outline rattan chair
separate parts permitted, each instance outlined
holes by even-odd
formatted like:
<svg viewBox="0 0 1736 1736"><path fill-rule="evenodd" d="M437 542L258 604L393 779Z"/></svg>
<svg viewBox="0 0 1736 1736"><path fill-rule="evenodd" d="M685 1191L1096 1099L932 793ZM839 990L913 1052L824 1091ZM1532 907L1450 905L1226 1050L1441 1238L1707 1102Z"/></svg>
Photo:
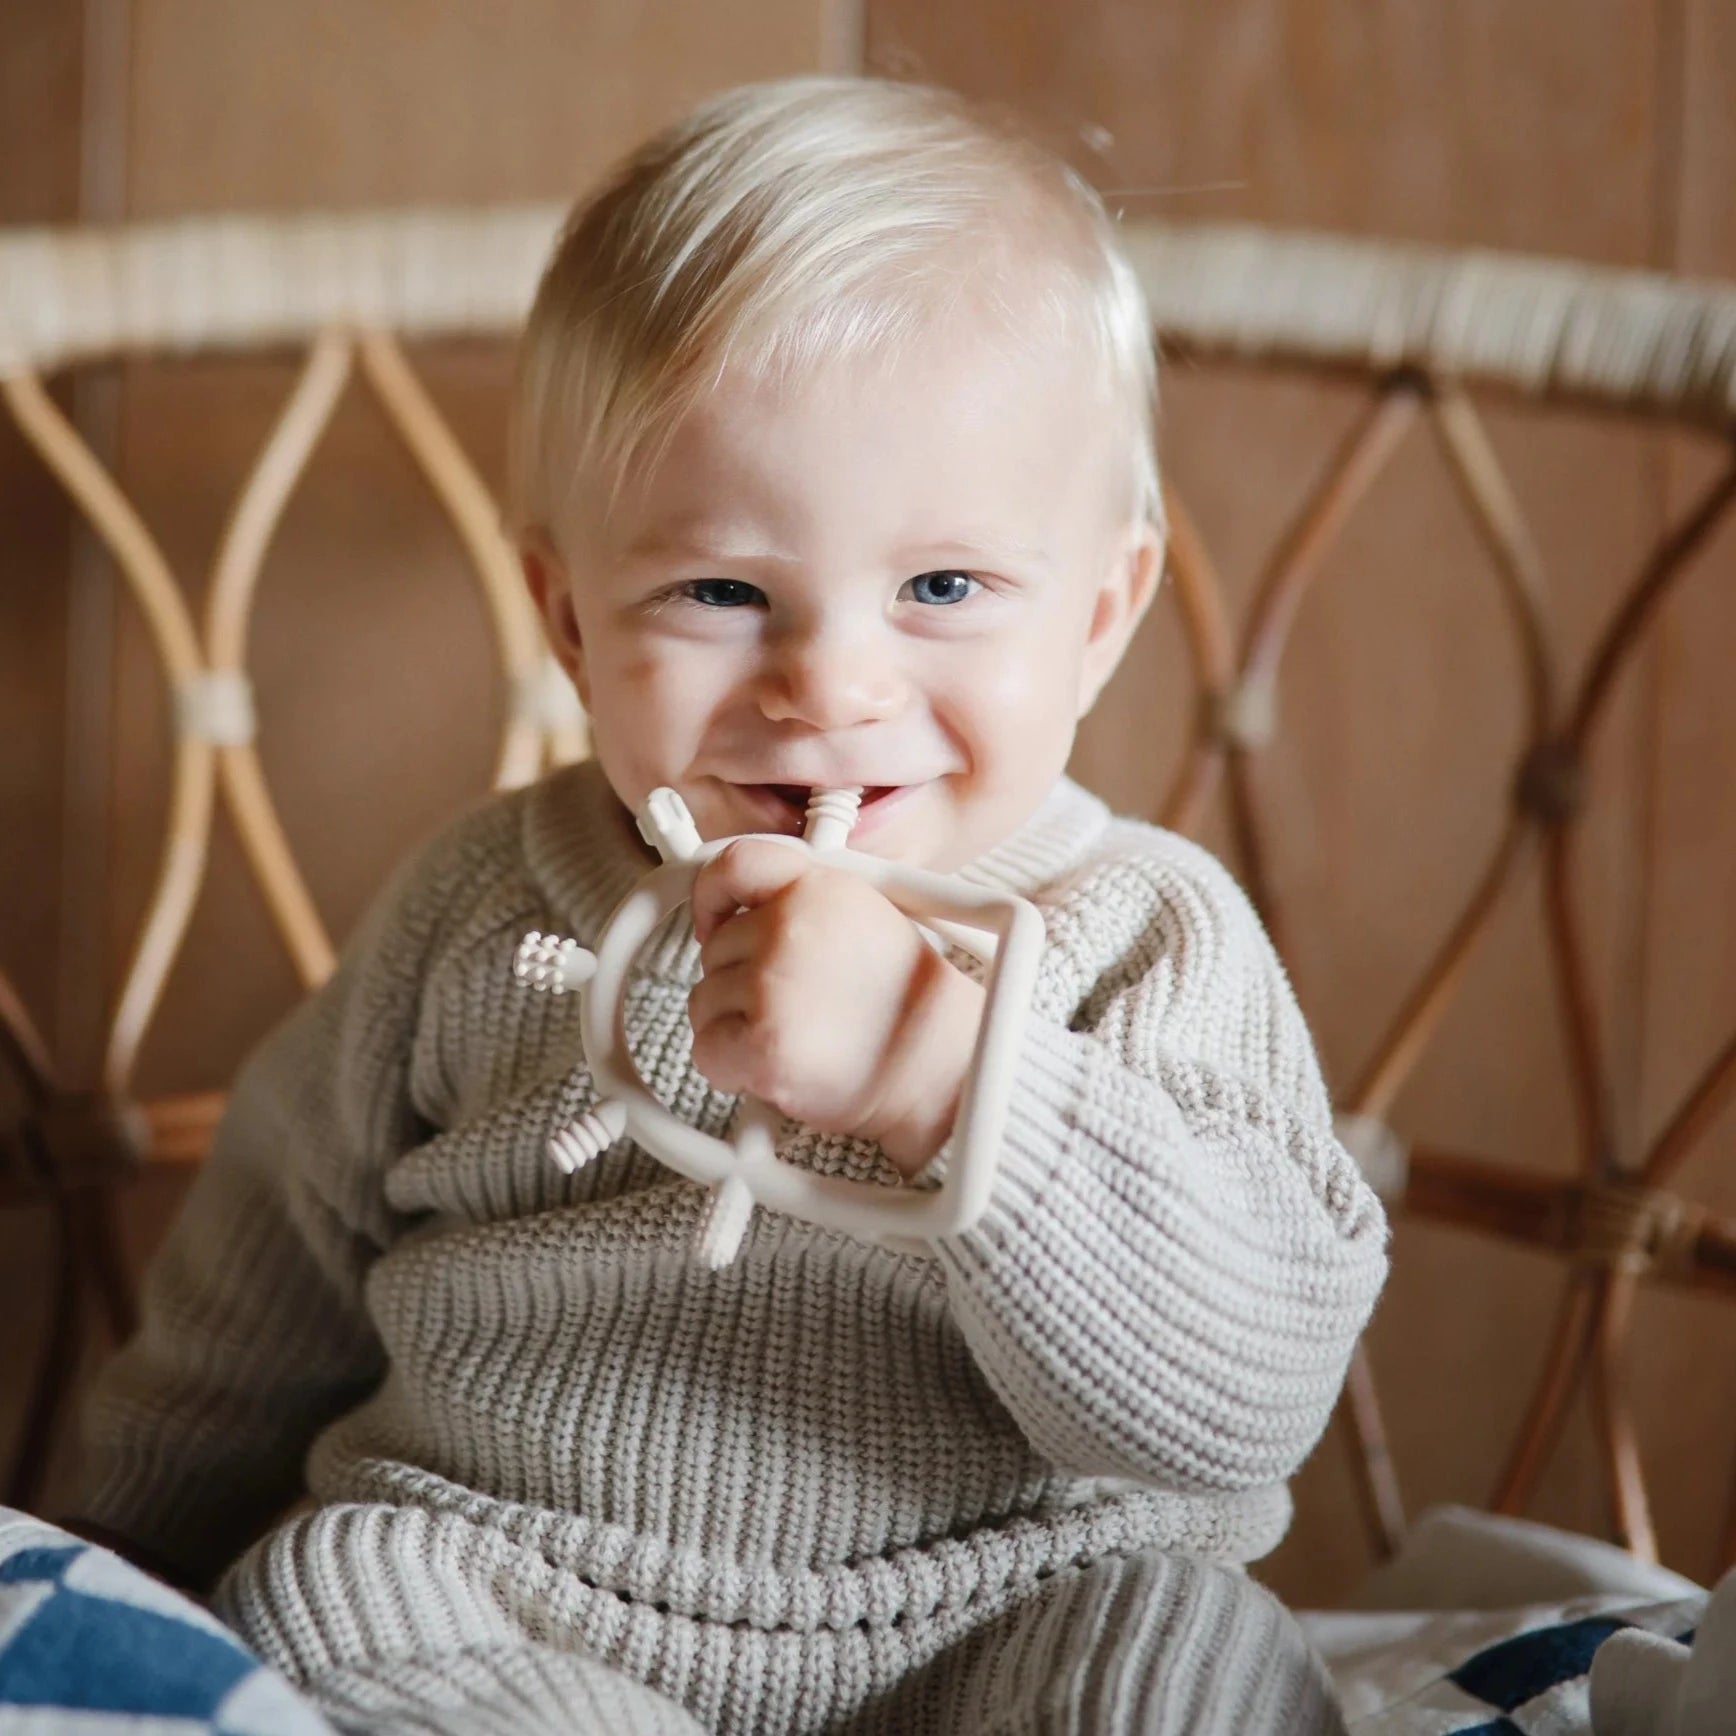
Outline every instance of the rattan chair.
<svg viewBox="0 0 1736 1736"><path fill-rule="evenodd" d="M1657 1552L1622 1360L1636 1290L1648 1282L1736 1293L1736 1226L1672 1190L1736 1085L1736 1038L1722 1049L1644 1152L1620 1152L1611 1126L1611 1083L1588 982L1575 873L1583 815L1594 796L1587 747L1663 600L1736 497L1733 462L1642 561L1577 686L1565 686L1545 614L1540 557L1470 394L1493 392L1728 436L1736 419L1736 291L1557 262L1410 249L1256 230L1129 224L1127 235L1167 350L1223 365L1328 372L1361 384L1367 407L1266 564L1246 626L1235 632L1211 558L1181 499L1173 498L1170 561L1200 699L1196 726L1161 820L1191 830L1217 795L1227 802L1240 869L1282 952L1289 928L1271 865L1273 825L1252 771L1277 727L1275 685L1297 613L1350 513L1412 429L1429 427L1493 561L1522 661L1527 723L1503 836L1343 1103L1343 1131L1395 1208L1555 1251L1571 1265L1550 1350L1490 1505L1514 1513L1529 1502L1578 1384L1588 1379L1620 1541L1650 1558ZM359 376L434 489L482 586L510 699L493 775L502 788L587 751L583 715L544 653L490 497L407 360L403 344L511 335L561 215L539 207L263 220L228 218L98 232L18 231L0 236L0 390L7 411L111 553L144 620L174 703L174 783L157 884L112 1014L100 1079L63 1081L22 1003L0 974L0 1204L49 1201L66 1240L54 1318L8 1500L30 1503L66 1393L79 1293L92 1288L115 1335L130 1330L133 1303L114 1237L115 1187L142 1166L197 1164L222 1106L220 1093L136 1101L134 1065L201 890L216 803L226 803L284 946L308 989L330 972L334 951L279 822L256 749L247 649L255 585L279 519L340 397ZM231 511L197 621L148 527L44 388L48 375L114 358L290 351L302 357L299 378ZM1571 1178L1405 1141L1388 1120L1504 902L1540 859L1541 905L1566 1031L1580 1135ZM1376 1547L1391 1550L1405 1521L1372 1380L1359 1357L1342 1410Z"/></svg>

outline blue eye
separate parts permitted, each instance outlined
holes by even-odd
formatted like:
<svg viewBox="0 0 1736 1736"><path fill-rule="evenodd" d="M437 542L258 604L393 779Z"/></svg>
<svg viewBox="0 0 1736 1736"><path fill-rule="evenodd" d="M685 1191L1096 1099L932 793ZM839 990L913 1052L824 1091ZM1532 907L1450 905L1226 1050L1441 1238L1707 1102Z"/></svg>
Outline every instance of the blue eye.
<svg viewBox="0 0 1736 1736"><path fill-rule="evenodd" d="M971 592L967 587L979 587L979 582L967 573L955 570L938 570L917 575L909 583L917 589L918 600L946 605L955 604L966 599ZM923 596L920 591L925 586L945 589L946 594Z"/></svg>
<svg viewBox="0 0 1736 1736"><path fill-rule="evenodd" d="M744 581L719 578L709 578L685 582L677 593L707 609L731 609L751 605L765 599L759 588ZM982 585L972 575L958 570L937 570L918 575L908 582L919 602L948 606L963 602Z"/></svg>
<svg viewBox="0 0 1736 1736"><path fill-rule="evenodd" d="M750 603L761 595L757 588L743 581L727 579L703 579L689 582L683 589L685 594L706 607L731 608Z"/></svg>

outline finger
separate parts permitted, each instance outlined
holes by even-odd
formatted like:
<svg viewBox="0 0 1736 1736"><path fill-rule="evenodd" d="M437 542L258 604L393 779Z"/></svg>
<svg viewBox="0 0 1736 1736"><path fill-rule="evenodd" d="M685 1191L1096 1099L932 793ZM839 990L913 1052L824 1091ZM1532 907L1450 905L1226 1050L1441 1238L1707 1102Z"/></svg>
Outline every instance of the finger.
<svg viewBox="0 0 1736 1736"><path fill-rule="evenodd" d="M810 865L797 849L763 840L742 839L732 843L697 870L690 894L694 934L703 946L720 923L741 908L759 906L808 872Z"/></svg>
<svg viewBox="0 0 1736 1736"><path fill-rule="evenodd" d="M732 1013L720 1016L701 1029L696 1026L691 1056L693 1065L716 1090L732 1093L750 1091L752 1078L749 1068L750 1052L746 1041L747 1023L741 1015Z"/></svg>
<svg viewBox="0 0 1736 1736"><path fill-rule="evenodd" d="M750 909L739 910L717 919L711 933L700 947L701 971L710 974L754 957L764 957L770 945L769 931L773 914L764 905Z"/></svg>
<svg viewBox="0 0 1736 1736"><path fill-rule="evenodd" d="M688 999L689 1019L697 1038L720 1018L737 1018L749 1023L760 1011L757 984L754 973L739 965L706 974L691 990Z"/></svg>
<svg viewBox="0 0 1736 1736"><path fill-rule="evenodd" d="M739 967L703 980L689 995L689 1013L693 1031L691 1058L696 1068L716 1089L760 1095L770 1078L771 1057L765 1052L764 1024L757 984L748 969Z"/></svg>

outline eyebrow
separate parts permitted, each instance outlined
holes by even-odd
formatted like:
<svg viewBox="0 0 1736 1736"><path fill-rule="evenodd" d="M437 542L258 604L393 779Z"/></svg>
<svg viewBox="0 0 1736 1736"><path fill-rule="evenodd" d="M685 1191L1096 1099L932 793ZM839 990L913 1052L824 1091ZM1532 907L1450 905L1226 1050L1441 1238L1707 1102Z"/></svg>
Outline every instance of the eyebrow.
<svg viewBox="0 0 1736 1736"><path fill-rule="evenodd" d="M630 563L680 556L721 565L755 563L793 566L801 564L798 556L751 539L739 543L725 526L714 532L703 524L653 528L626 547L623 558ZM1047 551L1037 545L992 533L969 532L961 536L911 542L894 551L894 560L900 565L923 571L925 561L953 559L968 565L1014 563L1029 565L1048 573L1055 565Z"/></svg>
<svg viewBox="0 0 1736 1736"><path fill-rule="evenodd" d="M937 555L960 558L967 562L986 561L992 564L1008 561L1035 566L1048 572L1054 564L1048 552L1040 547L1015 538L1008 538L991 533L970 533L963 537L941 539L912 544L899 551L900 559L909 565L915 565L925 558Z"/></svg>
<svg viewBox="0 0 1736 1736"><path fill-rule="evenodd" d="M713 535L703 526L679 526L666 529L655 529L638 538L625 549L624 558L630 562L681 556L724 564L753 562L796 565L797 557L763 543L726 534Z"/></svg>

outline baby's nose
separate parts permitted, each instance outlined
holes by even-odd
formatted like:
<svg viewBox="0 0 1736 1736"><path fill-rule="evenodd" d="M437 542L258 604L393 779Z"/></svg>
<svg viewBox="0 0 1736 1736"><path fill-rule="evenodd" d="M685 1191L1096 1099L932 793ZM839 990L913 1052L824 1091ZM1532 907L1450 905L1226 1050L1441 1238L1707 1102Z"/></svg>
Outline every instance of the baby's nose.
<svg viewBox="0 0 1736 1736"><path fill-rule="evenodd" d="M833 730L892 717L904 703L907 681L893 660L859 635L836 634L823 638L816 635L771 648L760 688L760 709L769 720L802 722L818 729Z"/></svg>

